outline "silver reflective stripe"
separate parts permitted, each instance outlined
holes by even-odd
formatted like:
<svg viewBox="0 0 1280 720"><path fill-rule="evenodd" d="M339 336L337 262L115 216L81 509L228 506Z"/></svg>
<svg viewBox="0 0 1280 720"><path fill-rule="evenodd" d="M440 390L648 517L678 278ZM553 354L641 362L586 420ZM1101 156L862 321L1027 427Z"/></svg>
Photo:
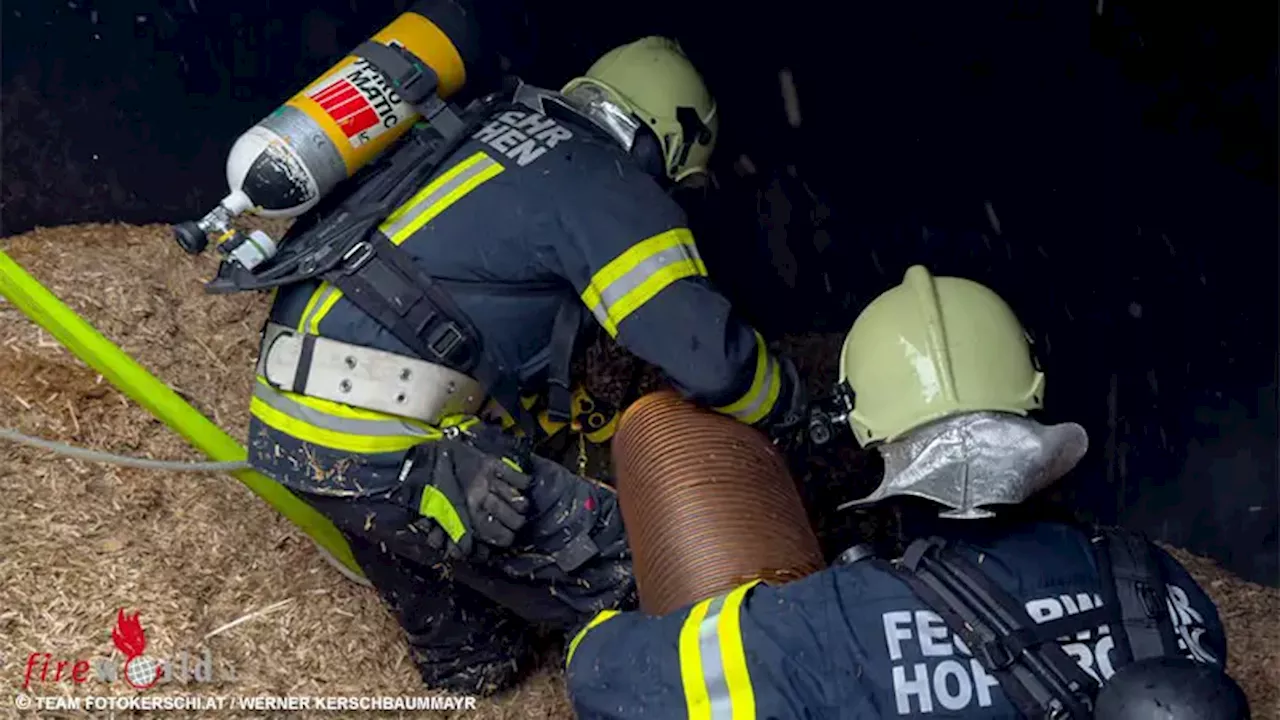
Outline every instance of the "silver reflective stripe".
<svg viewBox="0 0 1280 720"><path fill-rule="evenodd" d="M700 263L701 259L696 246L691 243L681 243L650 256L604 288L600 290L600 301L590 308L592 313L602 325L609 326L611 309L629 294L665 267L681 261L690 261L696 265ZM619 322L623 319L615 317L612 322Z"/></svg>
<svg viewBox="0 0 1280 720"><path fill-rule="evenodd" d="M339 417L318 411L296 402L258 382L254 389L254 397L281 413L321 429L353 435L382 437L395 436L411 436L434 437L433 433L404 421L392 419L384 420L370 420Z"/></svg>
<svg viewBox="0 0 1280 720"><path fill-rule="evenodd" d="M766 361L763 378L757 383L753 381L753 385L748 391L750 397L745 406L727 413L738 420L751 421L766 413L761 412L775 384L775 378L779 371L776 360L763 346L758 346L758 352L766 353Z"/></svg>
<svg viewBox="0 0 1280 720"><path fill-rule="evenodd" d="M331 299L333 295L341 293L336 287L329 285L322 290L320 295L313 304L312 302L308 310L301 319L298 326L299 332L309 332L309 327L312 320L318 317L321 311Z"/></svg>
<svg viewBox="0 0 1280 720"><path fill-rule="evenodd" d="M707 613L702 620L699 627L699 649L704 678L711 710L710 717L714 720L732 720L732 705L721 653L718 626L721 611L726 596L720 596L710 602Z"/></svg>
<svg viewBox="0 0 1280 720"><path fill-rule="evenodd" d="M436 188L418 201L406 212L392 223L382 228L382 232L395 243L398 234L408 227L419 217L430 208L439 202L449 193L457 189L470 180L498 163L487 156L482 155L479 159Z"/></svg>

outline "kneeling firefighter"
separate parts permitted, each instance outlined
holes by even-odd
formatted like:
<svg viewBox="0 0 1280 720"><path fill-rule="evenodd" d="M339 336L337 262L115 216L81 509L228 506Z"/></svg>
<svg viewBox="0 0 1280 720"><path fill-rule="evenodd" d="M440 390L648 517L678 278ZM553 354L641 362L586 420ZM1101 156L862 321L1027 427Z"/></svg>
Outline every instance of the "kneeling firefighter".
<svg viewBox="0 0 1280 720"><path fill-rule="evenodd" d="M1249 710L1240 688L1225 674L1226 640L1216 607L1180 564L1145 538L1115 528L1083 528L1034 516L1029 499L1071 470L1086 452L1086 432L1076 423L1045 426L1028 415L1042 406L1046 379L1033 360L1024 331L1010 308L992 290L964 278L936 277L917 265L907 271L903 283L878 297L860 315L843 343L839 399L859 444L878 449L886 465L882 484L869 497L851 504L893 501L903 513L907 550L891 563L861 544L845 552L836 565L779 587L752 582L660 618L633 612L600 614L571 642L566 679L578 717L807 718L953 717L972 718L1247 719Z"/></svg>
<svg viewBox="0 0 1280 720"><path fill-rule="evenodd" d="M250 462L331 518L346 536L361 567L401 622L425 683L472 695L494 692L514 683L527 657L529 623L577 627L597 611L630 603L635 593L629 553L614 490L531 453L528 441L538 427L518 399L531 387L546 386L556 418L567 421L572 402L569 370L575 339L589 316L635 355L663 369L686 395L749 424L770 430L796 427L805 401L792 364L776 356L711 285L682 211L667 191L704 171L717 134L716 104L675 42L650 36L609 52L559 93L512 82L461 109L437 103L418 114L430 119L298 219L269 261L224 261L213 291L276 288L251 399ZM389 101L400 103L431 69L400 45L377 43L356 50L396 88ZM414 6L440 28L463 26L451 1ZM358 84L337 91L351 96L328 104L355 103L363 88ZM505 429L483 410L491 405L516 426ZM449 40L466 59L465 43L450 33Z"/></svg>

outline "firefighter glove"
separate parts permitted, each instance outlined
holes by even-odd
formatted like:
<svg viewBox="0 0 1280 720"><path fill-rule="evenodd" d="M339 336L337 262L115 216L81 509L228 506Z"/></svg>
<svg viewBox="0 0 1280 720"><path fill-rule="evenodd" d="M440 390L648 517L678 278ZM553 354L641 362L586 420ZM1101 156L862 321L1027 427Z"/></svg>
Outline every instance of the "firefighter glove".
<svg viewBox="0 0 1280 720"><path fill-rule="evenodd" d="M446 442L430 443L434 458L423 466L431 475L423 481L419 510L422 517L415 525L427 532L427 542L433 548L444 552L448 559L457 560L488 552L484 546L506 548L514 542L516 532L524 526L530 505L525 493L532 480L512 461L483 453L465 444Z"/></svg>

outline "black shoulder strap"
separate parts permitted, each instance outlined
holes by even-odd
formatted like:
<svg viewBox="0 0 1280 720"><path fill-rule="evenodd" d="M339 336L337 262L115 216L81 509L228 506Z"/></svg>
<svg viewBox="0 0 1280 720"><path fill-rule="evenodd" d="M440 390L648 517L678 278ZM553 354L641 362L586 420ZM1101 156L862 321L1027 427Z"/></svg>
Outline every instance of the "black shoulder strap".
<svg viewBox="0 0 1280 720"><path fill-rule="evenodd" d="M1111 623L1111 633L1115 637L1116 667L1146 658L1178 655L1177 643L1167 601L1168 593L1163 570L1147 538L1137 533L1117 528L1102 528L1093 541L1105 606L1118 611L1118 622Z"/></svg>
<svg viewBox="0 0 1280 720"><path fill-rule="evenodd" d="M917 540L909 546L898 567L877 559L878 564L900 577L947 624L988 672L995 676L1015 707L1027 718L1090 718L1097 684L1054 640L1107 623L1106 613L1099 608L1038 625L1016 598L988 578L979 568L951 548L939 537Z"/></svg>
<svg viewBox="0 0 1280 720"><path fill-rule="evenodd" d="M534 428L519 402L517 377L487 347L478 331L445 290L432 278L418 268L407 252L387 239L381 232L371 231L365 239L351 248L337 267L323 276L358 307L393 334L399 341L424 360L444 365L475 377L493 398L530 432Z"/></svg>

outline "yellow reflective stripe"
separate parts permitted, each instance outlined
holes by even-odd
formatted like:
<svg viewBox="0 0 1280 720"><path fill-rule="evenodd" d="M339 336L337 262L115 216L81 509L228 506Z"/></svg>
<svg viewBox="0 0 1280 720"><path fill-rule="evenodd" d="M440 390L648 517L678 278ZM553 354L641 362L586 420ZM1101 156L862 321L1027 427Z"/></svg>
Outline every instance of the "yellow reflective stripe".
<svg viewBox="0 0 1280 720"><path fill-rule="evenodd" d="M566 671L570 664L578 646L588 631L601 624L607 620L620 614L618 610L603 610L591 619L585 627L577 633L570 643L565 664Z"/></svg>
<svg viewBox="0 0 1280 720"><path fill-rule="evenodd" d="M250 402L250 413L265 424L300 441L340 451L367 454L401 452L426 440L438 439L443 435L437 430L419 422L358 409L328 401L275 390L259 379Z"/></svg>
<svg viewBox="0 0 1280 720"><path fill-rule="evenodd" d="M378 228L393 244L400 245L425 225L471 191L504 170L503 166L482 151L478 151L449 169L423 188L393 212ZM298 331L319 335L319 324L343 295L339 290L325 282L313 293L299 322Z"/></svg>
<svg viewBox="0 0 1280 720"><path fill-rule="evenodd" d="M725 601L718 628L725 683L727 687L732 709L732 720L754 720L756 713L754 693L746 660L741 627L741 606L747 592L760 581L755 581L741 586L730 593Z"/></svg>
<svg viewBox="0 0 1280 720"><path fill-rule="evenodd" d="M394 244L399 245L424 225L478 186L502 172L505 168L482 151L478 151L448 170L417 193L393 213L379 228Z"/></svg>
<svg viewBox="0 0 1280 720"><path fill-rule="evenodd" d="M711 720L711 707L704 678L701 660L699 631L712 600L708 599L697 604L692 608L681 629L678 645L681 675L689 720Z"/></svg>
<svg viewBox="0 0 1280 720"><path fill-rule="evenodd" d="M756 706L742 639L740 612L746 593L757 584L758 580L740 586L726 595L706 600L693 607L681 630L679 641L679 651L682 681L690 720L755 720Z"/></svg>
<svg viewBox="0 0 1280 720"><path fill-rule="evenodd" d="M685 228L676 228L639 242L614 259L594 274L581 295L582 301L611 336L616 336L621 322L672 283L683 278L693 276L706 276L707 272L690 231Z"/></svg>
<svg viewBox="0 0 1280 720"><path fill-rule="evenodd" d="M339 291L327 282L321 282L309 299L299 319L297 330L305 333L316 334L320 318L328 311L341 295Z"/></svg>
<svg viewBox="0 0 1280 720"><path fill-rule="evenodd" d="M374 454L404 451L428 439L420 436L376 436L356 435L318 427L291 417L273 408L257 398L252 398L250 402L250 413L265 424L298 440L334 450L364 454Z"/></svg>
<svg viewBox="0 0 1280 720"><path fill-rule="evenodd" d="M315 335L319 335L319 324L343 295L341 291L325 282L317 292L320 297L307 321L304 332Z"/></svg>
<svg viewBox="0 0 1280 720"><path fill-rule="evenodd" d="M739 399L728 405L714 408L717 412L731 416L747 424L755 424L767 416L773 410L781 390L781 369L775 358L770 354L763 338L756 331L756 365L751 386Z"/></svg>
<svg viewBox="0 0 1280 720"><path fill-rule="evenodd" d="M419 505L419 515L433 519L444 529L454 543L458 542L465 534L465 527L455 507L443 493L437 487L428 485L424 489Z"/></svg>

